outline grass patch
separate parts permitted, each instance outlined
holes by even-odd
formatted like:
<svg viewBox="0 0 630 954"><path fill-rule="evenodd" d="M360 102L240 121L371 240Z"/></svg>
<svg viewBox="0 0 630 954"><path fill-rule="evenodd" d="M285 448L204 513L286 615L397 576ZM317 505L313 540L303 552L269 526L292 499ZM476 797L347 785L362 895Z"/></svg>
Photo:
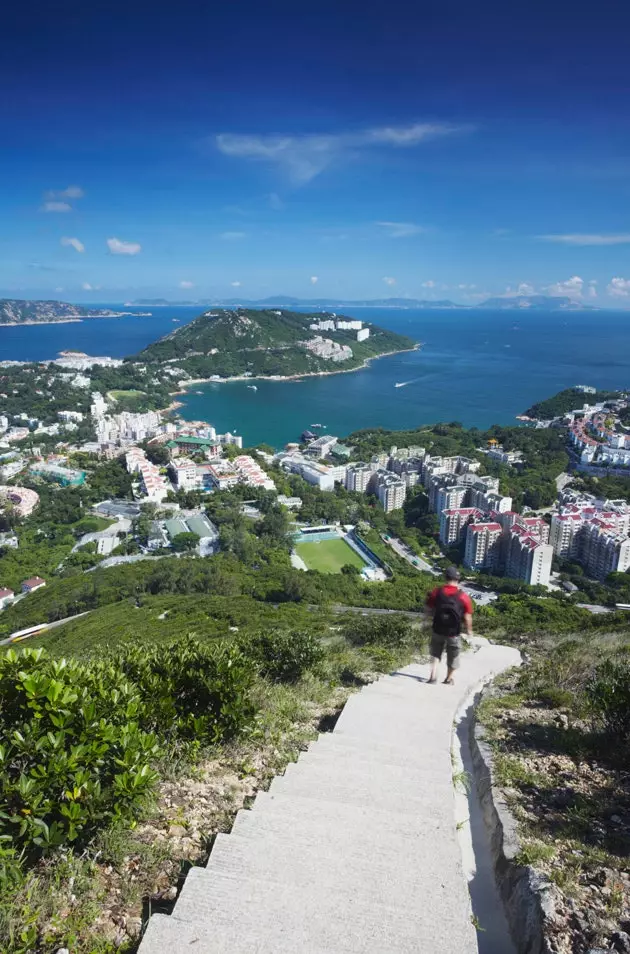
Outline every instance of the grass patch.
<svg viewBox="0 0 630 954"><path fill-rule="evenodd" d="M116 389L108 392L108 397L116 401L122 400L133 401L137 401L146 396L146 392L144 391L132 389L128 390Z"/></svg>
<svg viewBox="0 0 630 954"><path fill-rule="evenodd" d="M295 548L297 554L304 562L309 570L316 570L323 573L339 573L344 565L351 565L361 570L366 564L344 539L339 538L314 542L306 542L297 544Z"/></svg>

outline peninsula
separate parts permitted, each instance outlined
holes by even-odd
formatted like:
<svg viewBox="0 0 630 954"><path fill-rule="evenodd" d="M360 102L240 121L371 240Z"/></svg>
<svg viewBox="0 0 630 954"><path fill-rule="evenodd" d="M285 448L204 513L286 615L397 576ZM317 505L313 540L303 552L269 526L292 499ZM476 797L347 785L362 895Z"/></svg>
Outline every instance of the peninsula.
<svg viewBox="0 0 630 954"><path fill-rule="evenodd" d="M289 377L354 370L365 365L366 361L384 355L418 348L418 343L408 337L397 334L370 323L329 313L306 314L284 310L212 309L152 344L128 360L154 365L170 364L181 372L181 379L224 379L238 377Z"/></svg>
<svg viewBox="0 0 630 954"><path fill-rule="evenodd" d="M120 317L131 312L118 311L110 309L92 309L83 305L77 305L55 300L38 300L0 299L0 326L59 323L84 319Z"/></svg>

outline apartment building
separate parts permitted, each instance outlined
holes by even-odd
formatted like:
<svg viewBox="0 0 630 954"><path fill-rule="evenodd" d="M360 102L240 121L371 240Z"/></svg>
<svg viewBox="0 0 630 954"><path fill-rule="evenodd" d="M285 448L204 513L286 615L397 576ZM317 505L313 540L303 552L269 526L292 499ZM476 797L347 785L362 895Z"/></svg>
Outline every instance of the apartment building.
<svg viewBox="0 0 630 954"><path fill-rule="evenodd" d="M346 490L362 493L368 492L370 482L373 476L374 472L370 464L362 463L356 463L349 465L346 469L345 486Z"/></svg>
<svg viewBox="0 0 630 954"><path fill-rule="evenodd" d="M390 512L403 506L406 495L406 487L405 482L395 475L388 471L377 471L375 477L375 491L379 501L386 512Z"/></svg>
<svg viewBox="0 0 630 954"><path fill-rule="evenodd" d="M581 535L580 561L583 565L588 575L603 581L612 572L625 572L630 566L630 538L613 523L608 523L598 517L583 526Z"/></svg>
<svg viewBox="0 0 630 954"><path fill-rule="evenodd" d="M477 522L482 519L482 513L475 508L469 507L467 508L455 508L442 510L440 514L440 527L439 538L442 545L447 546L456 546L462 543L465 537L468 524L472 522Z"/></svg>
<svg viewBox="0 0 630 954"><path fill-rule="evenodd" d="M548 544L541 541L540 536L533 535L528 528L516 523L508 532L506 542L505 575L512 578L522 580L531 585L549 585L553 555L553 548Z"/></svg>
<svg viewBox="0 0 630 954"><path fill-rule="evenodd" d="M464 564L467 568L476 570L489 569L496 570L500 561L500 551L503 529L498 522L490 521L486 522L472 523L467 526L465 547Z"/></svg>

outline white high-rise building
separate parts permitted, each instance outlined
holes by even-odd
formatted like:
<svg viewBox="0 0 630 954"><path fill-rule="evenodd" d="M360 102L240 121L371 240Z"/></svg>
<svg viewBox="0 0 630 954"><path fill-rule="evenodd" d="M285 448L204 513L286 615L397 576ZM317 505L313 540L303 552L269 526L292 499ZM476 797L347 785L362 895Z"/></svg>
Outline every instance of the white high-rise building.
<svg viewBox="0 0 630 954"><path fill-rule="evenodd" d="M466 538L464 564L468 568L477 570L486 569L495 569L499 564L502 527L498 522L468 524L466 532Z"/></svg>
<svg viewBox="0 0 630 954"><path fill-rule="evenodd" d="M406 483L390 472L386 471L378 471L376 474L375 484L376 494L383 508L386 512L390 512L403 506L406 495Z"/></svg>
<svg viewBox="0 0 630 954"><path fill-rule="evenodd" d="M441 543L445 546L452 546L459 545L465 537L467 524L477 521L482 518L482 513L474 508L458 508L456 509L443 509L440 515L440 529L439 538Z"/></svg>
<svg viewBox="0 0 630 954"><path fill-rule="evenodd" d="M506 576L523 581L531 585L541 584L545 586L549 584L553 555L553 548L531 534L526 527L516 524L509 530L506 548Z"/></svg>
<svg viewBox="0 0 630 954"><path fill-rule="evenodd" d="M366 493L374 473L371 466L365 463L351 464L346 468L345 487L348 491L352 491L362 493Z"/></svg>

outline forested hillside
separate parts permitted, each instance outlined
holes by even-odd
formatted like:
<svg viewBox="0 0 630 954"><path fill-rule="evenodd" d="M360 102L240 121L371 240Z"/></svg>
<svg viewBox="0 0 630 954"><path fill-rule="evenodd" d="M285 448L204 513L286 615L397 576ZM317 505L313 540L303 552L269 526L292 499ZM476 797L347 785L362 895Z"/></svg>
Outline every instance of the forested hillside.
<svg viewBox="0 0 630 954"><path fill-rule="evenodd" d="M331 317L322 313L304 314L290 311L243 309L234 310L213 309L144 349L132 359L150 363L170 361L194 377L217 375L224 377L248 373L255 375L287 375L351 369L360 366L366 359L391 352L414 348L416 341L370 324L370 337L358 343L356 331L312 331L309 324ZM352 358L338 363L315 355L299 343L312 339L318 334L352 350Z"/></svg>

